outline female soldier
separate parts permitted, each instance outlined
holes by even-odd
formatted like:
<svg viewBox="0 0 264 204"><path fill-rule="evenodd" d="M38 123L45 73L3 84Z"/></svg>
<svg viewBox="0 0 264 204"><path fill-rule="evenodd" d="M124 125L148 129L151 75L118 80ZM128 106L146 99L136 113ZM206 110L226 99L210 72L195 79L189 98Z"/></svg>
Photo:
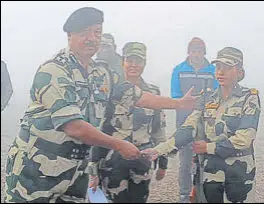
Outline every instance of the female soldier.
<svg viewBox="0 0 264 204"><path fill-rule="evenodd" d="M93 147L90 166L95 165L101 157L107 157L100 162L105 161L104 167L100 168L100 172L99 176L101 177L103 189L108 196L109 200L115 203L123 202L126 203L146 203L149 193L149 186L152 173L151 163L141 159L131 161L125 159L116 151L107 152L103 149L98 147ZM141 150L153 147L161 142L166 141L165 130L165 119L164 114L161 110L155 109L156 110L135 107L128 113L124 114L125 109L118 106L110 109L114 110L111 114L107 114L111 120L110 124L107 122L108 118L102 121L102 131L106 132L114 137L129 141ZM142 76L146 63L146 47L143 43L135 42L128 42L123 49L123 65L125 77L129 82L137 86L145 92L152 93L156 95L160 95L160 91L157 86L147 83L143 80ZM166 157L160 156L158 160L155 161L155 167L158 163L158 169L156 173L156 179L161 180L165 175L168 161ZM95 189L97 185L97 178L93 171L92 172L90 178L90 186ZM133 121L131 125L129 121Z"/></svg>
<svg viewBox="0 0 264 204"><path fill-rule="evenodd" d="M205 140L202 140L194 142L193 149L196 154L204 154L204 171L203 188L206 200L210 203L220 202L251 202L254 197L255 177L255 173L256 169L255 164L253 142L255 140L260 114L260 101L257 90L243 87L237 83L244 78L243 59L243 55L241 51L232 47L227 47L218 52L217 59L211 62L216 64L216 77L220 86L210 97L209 101L205 105L205 110L202 102L187 119L185 123L179 128L171 139L164 143L161 143L153 149L144 150L143 152L152 156L152 160L159 155L165 155L173 150L178 150L199 136L199 121L202 118L205 135Z"/></svg>

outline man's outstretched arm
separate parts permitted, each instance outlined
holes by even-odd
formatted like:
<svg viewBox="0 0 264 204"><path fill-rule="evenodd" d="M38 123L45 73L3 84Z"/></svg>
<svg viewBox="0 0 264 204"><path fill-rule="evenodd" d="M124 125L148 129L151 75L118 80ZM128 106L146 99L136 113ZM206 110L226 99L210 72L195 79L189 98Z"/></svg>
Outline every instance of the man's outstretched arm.
<svg viewBox="0 0 264 204"><path fill-rule="evenodd" d="M193 109L196 103L197 99L198 98L191 95L193 91L194 88L193 87L189 89L189 90L182 98L178 99L173 99L169 97L160 96L152 94L147 92L143 92L142 95L136 103L135 105L139 107L153 109Z"/></svg>

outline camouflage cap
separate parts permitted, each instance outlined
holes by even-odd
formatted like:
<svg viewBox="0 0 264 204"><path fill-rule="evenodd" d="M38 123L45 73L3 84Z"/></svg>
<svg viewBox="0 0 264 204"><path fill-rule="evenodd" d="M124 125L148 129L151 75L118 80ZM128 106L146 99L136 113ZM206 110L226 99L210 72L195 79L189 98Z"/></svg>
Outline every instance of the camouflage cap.
<svg viewBox="0 0 264 204"><path fill-rule="evenodd" d="M233 66L240 65L238 66L242 68L243 64L243 54L240 50L233 47L225 47L225 48L219 51L217 55L217 58L211 62L213 64L219 62L221 62L229 66Z"/></svg>
<svg viewBox="0 0 264 204"><path fill-rule="evenodd" d="M123 56L126 57L130 56L135 55L143 59L146 59L146 47L143 43L135 42L128 42L130 43L126 43L122 50L123 52Z"/></svg>
<svg viewBox="0 0 264 204"><path fill-rule="evenodd" d="M243 53L239 49L232 47L226 47L224 48L218 52L217 57L216 59L211 62L213 64L219 62L221 62L227 65L232 67L238 65L238 67L241 71L241 72L238 78L238 81L240 81L244 78L245 74L245 71L243 67Z"/></svg>
<svg viewBox="0 0 264 204"><path fill-rule="evenodd" d="M109 33L104 33L102 36L101 41L101 45L104 45L115 46L115 41L113 35Z"/></svg>

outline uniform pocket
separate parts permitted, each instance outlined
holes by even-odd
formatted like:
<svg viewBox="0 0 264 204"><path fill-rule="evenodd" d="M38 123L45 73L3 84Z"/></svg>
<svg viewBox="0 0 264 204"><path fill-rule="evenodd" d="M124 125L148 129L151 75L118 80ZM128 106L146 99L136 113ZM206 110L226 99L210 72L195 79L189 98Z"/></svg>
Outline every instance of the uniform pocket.
<svg viewBox="0 0 264 204"><path fill-rule="evenodd" d="M229 107L224 115L223 113L222 120L224 120L225 121L228 128L232 133L236 133L235 132L239 126L240 125L242 109L241 107L230 107L230 109Z"/></svg>
<svg viewBox="0 0 264 204"><path fill-rule="evenodd" d="M63 174L70 171L74 172L77 165L77 161L67 159L48 152L43 152L45 151L33 147L30 153L32 155L30 158L26 158L28 159L28 164L32 165L32 169L28 169L29 171L38 171L39 175L53 177L59 177ZM32 172L31 175L35 174Z"/></svg>
<svg viewBox="0 0 264 204"><path fill-rule="evenodd" d="M18 152L14 161L12 170L13 174L10 178L6 178L9 179L11 189L15 188L19 189L23 189L23 196L28 196L30 197L33 193L42 192L42 194L36 196L45 197L48 195L55 194L60 194L66 191L73 177L76 168L65 168L66 166L61 163L58 158L57 160L51 154L40 151L34 146L29 152L21 151ZM52 188L52 192L50 191Z"/></svg>

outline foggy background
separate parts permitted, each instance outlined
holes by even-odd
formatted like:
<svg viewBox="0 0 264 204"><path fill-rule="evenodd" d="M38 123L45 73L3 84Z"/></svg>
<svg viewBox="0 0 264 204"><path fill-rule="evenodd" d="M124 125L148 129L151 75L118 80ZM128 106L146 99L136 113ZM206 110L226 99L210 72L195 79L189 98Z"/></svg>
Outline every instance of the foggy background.
<svg viewBox="0 0 264 204"><path fill-rule="evenodd" d="M78 8L86 6L92 6L104 11L104 18L103 31L113 33L119 54L126 41L137 41L145 43L147 47L147 64L143 76L146 81L158 85L161 89L162 95L170 96L170 81L173 68L186 59L187 53L187 45L193 36L202 38L206 42L207 57L210 61L215 58L218 51L226 46L233 46L242 50L244 54L244 66L247 74L241 84L260 90L263 105L264 82L263 65L264 25L264 2L145 2L95 2L89 1L55 2L1 2L1 59L5 61L10 74L14 92L8 106L1 114L1 134L7 135L11 137L17 134L19 121L29 101L29 90L35 73L39 65L50 58L59 50L67 46L67 38L62 29L63 25L70 14ZM175 111L166 111L167 117L168 131L173 132L175 124Z"/></svg>

